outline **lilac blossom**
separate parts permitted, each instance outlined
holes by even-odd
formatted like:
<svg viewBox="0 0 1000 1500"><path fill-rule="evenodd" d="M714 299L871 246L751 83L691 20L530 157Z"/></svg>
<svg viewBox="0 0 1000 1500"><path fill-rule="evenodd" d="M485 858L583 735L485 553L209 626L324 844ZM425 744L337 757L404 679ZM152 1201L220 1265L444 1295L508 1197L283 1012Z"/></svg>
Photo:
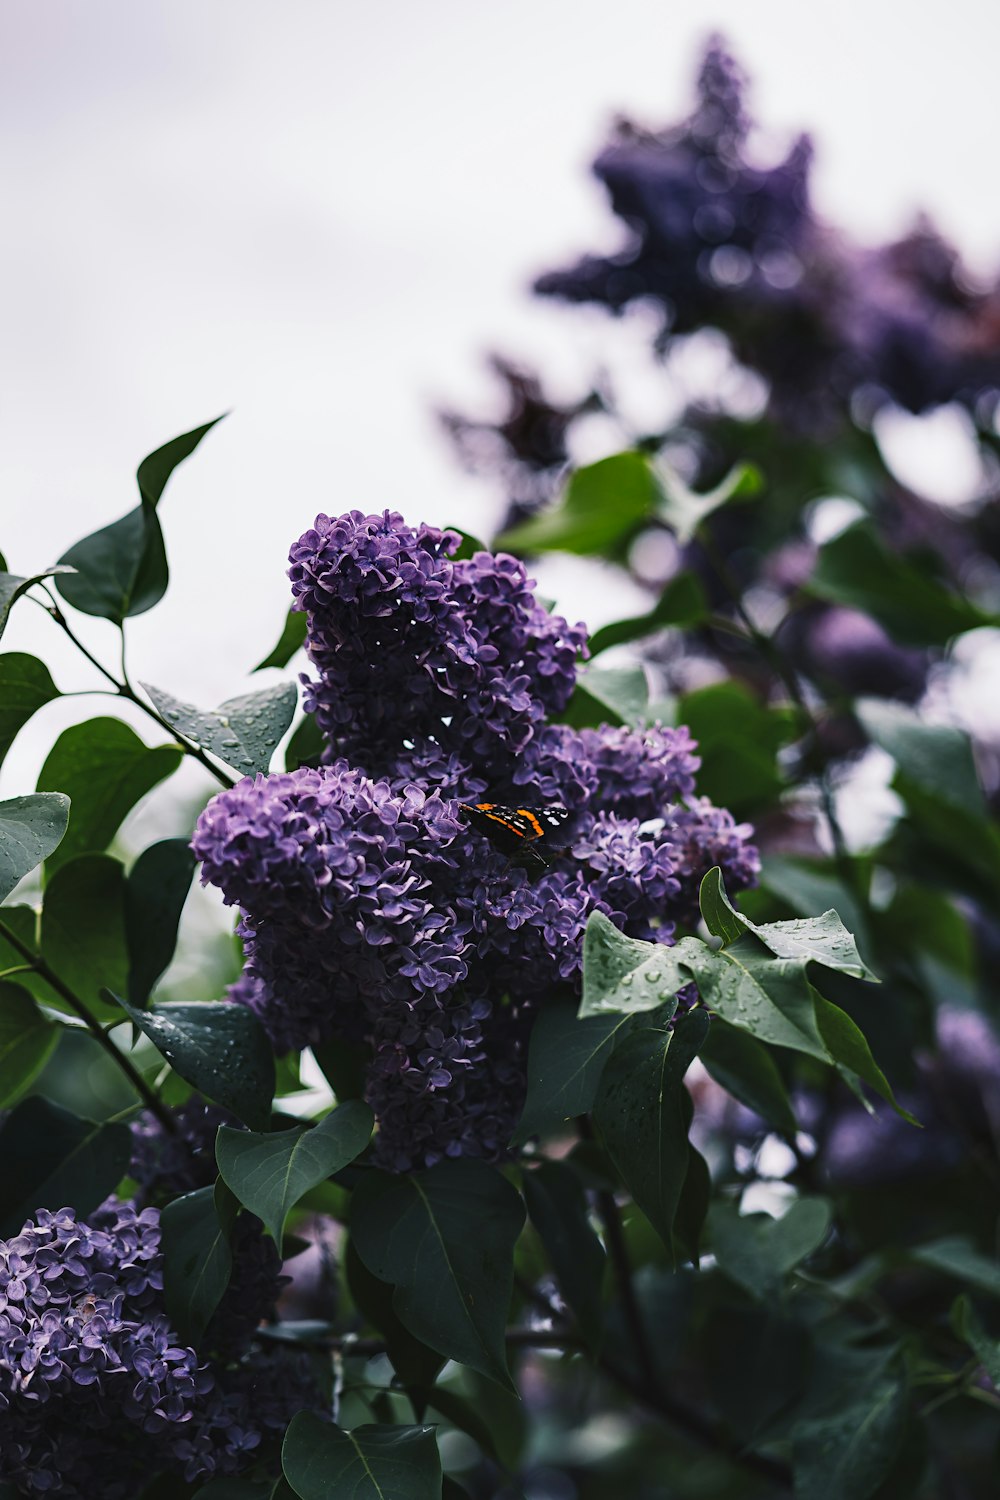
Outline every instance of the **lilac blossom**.
<svg viewBox="0 0 1000 1500"><path fill-rule="evenodd" d="M48 1495L57 1500L131 1500L140 1484L159 1471L174 1473L190 1482L239 1471L251 1460L264 1440L304 1402L300 1373L289 1366L289 1380L258 1380L272 1365L271 1357L249 1355L233 1367L208 1362L177 1338L164 1312L158 1210L111 1199L85 1221L68 1209L39 1211L17 1235L0 1246L0 1478L24 1495Z"/></svg>
<svg viewBox="0 0 1000 1500"><path fill-rule="evenodd" d="M307 646L319 676L306 695L329 741L322 767L244 780L215 798L201 816L192 842L205 880L239 908L248 967L229 998L251 1005L279 1051L336 1040L364 1048L369 1059L366 1092L379 1120L375 1159L400 1170L448 1155L501 1156L524 1101L527 1038L537 1009L556 993L579 994L583 936L590 914L599 909L632 935L669 943L677 926L696 921L698 881L713 863L722 865L730 891L754 882L758 867L748 828L694 794L697 750L686 729L661 726L578 728L548 721L567 705L584 634L540 607L520 564L500 554L453 563L454 537L427 527L411 528L398 516L367 517L354 512L335 521L323 515L291 550L292 591L309 616ZM559 805L570 814L541 874L510 860L462 815L461 803L484 797L518 806Z"/></svg>

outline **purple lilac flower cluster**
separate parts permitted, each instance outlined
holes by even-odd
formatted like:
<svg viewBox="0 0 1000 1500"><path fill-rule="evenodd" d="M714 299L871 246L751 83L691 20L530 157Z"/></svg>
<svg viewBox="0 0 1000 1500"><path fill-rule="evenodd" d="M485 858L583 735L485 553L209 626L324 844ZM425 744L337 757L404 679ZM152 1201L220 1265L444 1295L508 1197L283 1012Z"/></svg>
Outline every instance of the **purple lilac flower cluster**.
<svg viewBox="0 0 1000 1500"><path fill-rule="evenodd" d="M0 1250L0 1478L25 1495L44 1495L56 1500L131 1500L140 1484L161 1470L192 1482L245 1469L266 1439L279 1433L297 1408L315 1404L316 1396L302 1367L288 1360L276 1371L273 1356L231 1351L244 1356L234 1365L206 1364L196 1351L180 1343L163 1310L159 1213L111 1198L84 1222L70 1210L42 1211Z"/></svg>
<svg viewBox="0 0 1000 1500"><path fill-rule="evenodd" d="M720 42L711 43L702 64L695 110L679 127L652 133L620 121L615 136L594 162L594 173L609 191L612 208L628 227L629 241L617 254L585 257L572 267L541 276L535 290L573 302L593 302L617 313L639 299L652 299L665 311L665 337L713 325L727 333L740 360L768 379L772 413L810 431L841 418L862 388L869 407L889 399L915 412L955 399L973 408L983 391L1000 388L999 288L979 289L955 252L925 220L899 242L869 250L855 246L815 216L807 187L813 149L807 136L797 139L784 162L767 169L754 164L748 149L749 120L744 107L745 78Z"/></svg>
<svg viewBox="0 0 1000 1500"><path fill-rule="evenodd" d="M241 909L248 968L232 996L255 1009L279 1051L338 1038L370 1047L367 1096L378 1117L380 1161L400 1171L448 1155L501 1155L524 1100L526 1035L539 1005L554 993L579 989L583 930L592 911L601 910L633 935L669 943L677 924L694 920L700 875L720 863L732 891L752 883L759 867L748 827L693 794L697 759L687 730L662 727L577 729L546 721L569 703L586 632L541 608L519 562L503 555L451 561L459 537L427 526L411 528L396 514L366 517L355 511L334 521L323 515L292 549L290 574L298 604L308 612L308 650L319 675L306 692L328 740L324 766L244 781L213 799L198 822L194 842L204 878ZM557 802L569 811L564 850L532 880L463 819L460 804L488 791L494 800L530 806Z"/></svg>

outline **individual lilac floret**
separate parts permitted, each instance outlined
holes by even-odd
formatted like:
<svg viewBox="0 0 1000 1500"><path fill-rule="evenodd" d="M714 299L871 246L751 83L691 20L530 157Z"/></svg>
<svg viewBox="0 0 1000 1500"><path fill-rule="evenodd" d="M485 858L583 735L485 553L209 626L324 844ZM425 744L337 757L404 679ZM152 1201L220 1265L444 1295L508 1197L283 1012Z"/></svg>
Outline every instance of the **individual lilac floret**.
<svg viewBox="0 0 1000 1500"><path fill-rule="evenodd" d="M586 808L593 814L597 810L646 821L662 817L671 806L692 795L695 784L694 775L701 763L687 727L665 727L658 724L642 728L604 726L579 730L563 725L550 725L540 731L512 771L515 785L532 787L539 803L558 803L571 810Z"/></svg>
<svg viewBox="0 0 1000 1500"><path fill-rule="evenodd" d="M760 875L760 856L752 842L753 828L749 823L737 824L728 810L715 807L707 797L699 797L675 812L670 837L675 850L676 872L680 882L680 898L676 912L678 921L688 925L696 925L699 915L698 895L701 879L716 864L721 867L726 887L731 894L755 885Z"/></svg>
<svg viewBox="0 0 1000 1500"><path fill-rule="evenodd" d="M236 1378L221 1366L207 1367L196 1352L178 1341L163 1311L159 1212L112 1199L83 1222L71 1210L39 1211L17 1236L0 1246L0 1478L25 1495L47 1495L59 1500L131 1500L140 1484L161 1470L181 1474L188 1482L240 1470L261 1441L265 1424L257 1420L245 1363Z"/></svg>
<svg viewBox="0 0 1000 1500"><path fill-rule="evenodd" d="M330 745L329 760L341 754L373 775L386 775L396 755L417 740L430 739L471 763L487 767L498 754L519 752L548 712L561 712L574 687L577 655L585 649L586 631L548 613L538 601L521 563L512 557L481 552L470 559L452 561L459 536L427 526L409 528L397 513L368 516L356 511L336 519L321 515L291 550L289 574L297 607L308 612L307 648L320 679L307 684L306 707L313 712Z"/></svg>

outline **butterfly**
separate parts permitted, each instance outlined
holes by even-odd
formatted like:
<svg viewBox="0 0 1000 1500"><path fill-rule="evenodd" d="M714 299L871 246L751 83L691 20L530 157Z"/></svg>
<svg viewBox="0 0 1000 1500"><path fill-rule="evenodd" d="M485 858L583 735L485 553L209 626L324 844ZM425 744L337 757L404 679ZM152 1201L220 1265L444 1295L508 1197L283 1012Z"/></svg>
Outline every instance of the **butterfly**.
<svg viewBox="0 0 1000 1500"><path fill-rule="evenodd" d="M569 810L556 804L540 807L514 807L499 803L483 802L475 804L460 803L459 808L470 824L489 838L494 847L529 868L545 870L550 862L548 849L538 847L562 828L570 817Z"/></svg>

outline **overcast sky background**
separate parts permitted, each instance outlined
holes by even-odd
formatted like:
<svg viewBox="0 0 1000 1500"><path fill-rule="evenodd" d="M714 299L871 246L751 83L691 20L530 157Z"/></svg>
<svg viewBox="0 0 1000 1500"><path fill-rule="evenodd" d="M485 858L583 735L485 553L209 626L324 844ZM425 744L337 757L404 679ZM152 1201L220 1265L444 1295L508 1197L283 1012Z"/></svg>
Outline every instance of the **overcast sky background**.
<svg viewBox="0 0 1000 1500"><path fill-rule="evenodd" d="M509 0L497 7L452 0L381 0L366 6L305 0L0 0L0 188L6 225L0 248L0 543L14 571L29 572L135 504L134 467L150 449L227 409L233 413L174 477L161 511L174 578L166 602L130 626L133 675L207 705L245 689L245 672L274 642L286 607L285 552L319 510L402 508L407 517L488 530L492 513L483 487L460 473L432 415L436 403L483 408L493 392L482 362L489 348L536 360L570 385L604 337L605 320L532 300L531 277L588 249L617 246L621 234L587 168L616 110L659 126L687 111L702 42L714 27L727 36L753 79L752 110L769 129L760 149L776 151L804 127L818 140L814 188L818 209L864 240L897 234L925 207L984 274L1000 265L996 64L1000 9L992 0L952 0L946 9L887 0L788 0L589 4L584 0ZM81 705L52 705L21 738L0 784L6 795L29 789L42 753ZM41 614L22 604L3 648L36 650L54 662L60 687L93 685L83 663L40 638ZM86 640L112 658L113 630L85 620ZM579 594L571 569L555 576Z"/></svg>

